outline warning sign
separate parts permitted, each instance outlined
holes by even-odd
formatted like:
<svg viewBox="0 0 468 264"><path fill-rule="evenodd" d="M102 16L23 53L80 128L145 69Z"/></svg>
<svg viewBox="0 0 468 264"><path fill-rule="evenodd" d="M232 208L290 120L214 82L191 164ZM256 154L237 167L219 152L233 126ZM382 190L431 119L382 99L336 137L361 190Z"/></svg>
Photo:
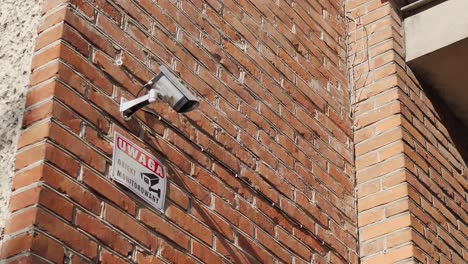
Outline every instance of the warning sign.
<svg viewBox="0 0 468 264"><path fill-rule="evenodd" d="M128 188L144 200L157 209L163 211L166 192L167 177L166 176L166 169L158 159L116 132L114 138L113 163L113 168L111 178Z"/></svg>

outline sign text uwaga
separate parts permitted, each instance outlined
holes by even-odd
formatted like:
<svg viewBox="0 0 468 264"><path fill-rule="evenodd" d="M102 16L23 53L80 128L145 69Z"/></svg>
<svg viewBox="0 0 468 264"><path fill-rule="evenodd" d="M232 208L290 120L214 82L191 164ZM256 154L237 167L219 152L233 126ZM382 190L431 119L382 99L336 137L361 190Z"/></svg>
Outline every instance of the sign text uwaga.
<svg viewBox="0 0 468 264"><path fill-rule="evenodd" d="M133 191L133 192L159 210L163 210L166 191L166 184L167 180L165 167L162 164L158 159L119 134L115 132L114 144L113 167L112 178L116 181Z"/></svg>

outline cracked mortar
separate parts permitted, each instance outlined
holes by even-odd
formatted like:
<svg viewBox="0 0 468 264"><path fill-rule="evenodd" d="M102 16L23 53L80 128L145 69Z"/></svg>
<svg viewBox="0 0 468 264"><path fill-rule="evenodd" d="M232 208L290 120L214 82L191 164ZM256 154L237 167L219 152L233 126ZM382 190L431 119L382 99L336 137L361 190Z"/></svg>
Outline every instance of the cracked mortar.
<svg viewBox="0 0 468 264"><path fill-rule="evenodd" d="M8 213L8 202L11 195L11 180L14 173L14 160L17 142L20 130L21 122L24 110L26 88L29 81L31 62L36 35L36 30L41 16L40 15L41 0L1 0L0 5L0 113L0 205L0 228L3 230Z"/></svg>

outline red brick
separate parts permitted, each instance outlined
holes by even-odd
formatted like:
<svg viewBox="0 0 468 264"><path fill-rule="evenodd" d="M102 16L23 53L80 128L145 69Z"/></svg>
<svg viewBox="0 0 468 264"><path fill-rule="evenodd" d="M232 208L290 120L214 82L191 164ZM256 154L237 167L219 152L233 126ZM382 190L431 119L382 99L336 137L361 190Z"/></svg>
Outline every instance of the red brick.
<svg viewBox="0 0 468 264"><path fill-rule="evenodd" d="M294 130L291 126L291 125L284 121L278 114L274 112L267 106L263 104L260 104L260 113L273 124L276 128L287 136L292 139L294 138Z"/></svg>
<svg viewBox="0 0 468 264"><path fill-rule="evenodd" d="M112 80L120 86L123 87L132 94L136 96L141 87L145 83L140 83L136 80L127 74L121 67L122 66L117 65L113 58L107 57L104 53L99 51L94 51L93 62L96 66L98 68L106 74L113 76ZM122 61L128 58L122 56Z"/></svg>
<svg viewBox="0 0 468 264"><path fill-rule="evenodd" d="M197 182L198 182L204 186L213 193L214 193L226 200L233 203L235 194L229 189L228 189L226 185L214 177L210 175L210 173L198 167L194 167L194 171L192 175Z"/></svg>
<svg viewBox="0 0 468 264"><path fill-rule="evenodd" d="M199 183L190 177L186 175L185 175L179 171L177 171L173 175L172 174L174 183L180 188L185 191L194 198L198 199L198 200L207 205L211 204L211 199L210 192L206 189Z"/></svg>
<svg viewBox="0 0 468 264"><path fill-rule="evenodd" d="M157 150L165 157L173 163L178 166L179 169L188 174L189 174L191 169L191 165L187 157L184 156L165 140L159 137L151 135L147 133L145 135L145 142L146 142L155 149Z"/></svg>
<svg viewBox="0 0 468 264"><path fill-rule="evenodd" d="M35 234L32 243L31 247L31 251L55 263L62 263L64 259L65 253L63 246L59 244L55 241L41 234Z"/></svg>
<svg viewBox="0 0 468 264"><path fill-rule="evenodd" d="M65 0L49 0L44 2L41 10L41 14L44 15L51 10L58 7L67 1Z"/></svg>
<svg viewBox="0 0 468 264"><path fill-rule="evenodd" d="M254 206L247 202L243 200L239 199L238 202L238 208L239 212L246 216L246 217L257 225L269 234L273 236L275 232L274 227L274 222L272 222L266 217L257 209ZM257 232L259 232L258 230L257 228Z"/></svg>
<svg viewBox="0 0 468 264"><path fill-rule="evenodd" d="M238 1L140 2L72 0L68 5L61 0L49 0L44 5L44 16L39 28L33 69L16 166L19 171L13 181L12 215L5 232L10 234L44 221L43 210L31 206L38 204L54 212L55 222L80 240L91 239L94 258L86 259L88 254L68 255L73 261L119 261L192 263L229 261L237 263L274 262L358 263L356 222L361 240L376 238L374 248L367 242L361 244L362 261L368 263L414 259L423 262L461 262L464 226L459 223L466 207L463 198L463 159L450 127L450 113L441 114L437 97L428 96L402 58L404 54L400 18L390 4L375 0L366 2L350 0L346 5L350 17L361 16L356 22L368 24L366 30L351 22L345 27L343 2L332 0L257 3ZM109 131L117 131L141 143L166 161L169 172L167 216L137 206L132 196L104 179L108 173L112 145ZM141 85L158 72L161 64L168 65L201 100L198 110L180 115L164 103L148 105L149 112L140 111L130 120L124 120L118 110L120 97L135 97ZM389 231L409 228L425 234L398 241L385 253L379 237L390 239ZM39 225L39 229L49 232L55 242L78 251L76 244L54 229ZM55 190L36 192L30 185L41 181ZM357 56L352 69L346 68L347 44L351 56ZM353 71L355 86L348 88L347 71ZM359 190L358 215L356 209L354 186ZM123 63L119 68L113 61L123 54ZM74 226L69 223L72 206L75 211ZM128 246L108 246L120 239ZM409 185L405 193L397 190L402 184ZM107 204L102 213L102 199L117 207ZM409 221L394 221L407 214ZM361 45L369 48L368 53L359 51ZM415 245L400 247L409 241Z"/></svg>
<svg viewBox="0 0 468 264"><path fill-rule="evenodd" d="M280 175L277 175L273 169L262 163L259 163L257 167L257 171L262 178L276 189L287 197L291 198L292 196L292 190L291 186L288 185Z"/></svg>
<svg viewBox="0 0 468 264"><path fill-rule="evenodd" d="M295 143L285 136L283 135L279 135L277 139L279 145L280 145L287 150L292 157L297 161L301 163L304 167L310 168L312 167L311 160L306 153L299 148Z"/></svg>
<svg viewBox="0 0 468 264"><path fill-rule="evenodd" d="M119 10L112 5L108 2L104 0L99 0L95 1L96 8L100 10L109 17L113 19L117 24L120 24L121 23L122 15Z"/></svg>
<svg viewBox="0 0 468 264"><path fill-rule="evenodd" d="M240 132L239 141L241 142L244 147L248 146L249 150L259 159L263 161L269 165L274 168L277 167L277 162L278 158L273 155L272 153L268 152L266 148L256 140L246 133Z"/></svg>
<svg viewBox="0 0 468 264"><path fill-rule="evenodd" d="M66 84L66 86L70 87L78 93L84 96L87 91L88 87L92 86L89 81L88 81L69 65L65 63L61 62L60 62L59 66L58 75L59 80L65 84Z"/></svg>
<svg viewBox="0 0 468 264"><path fill-rule="evenodd" d="M36 204L40 204L48 208L69 221L72 219L72 215L73 205L52 191L46 188L42 187L37 187L17 193L11 197L10 202L10 210L13 212L20 209Z"/></svg>
<svg viewBox="0 0 468 264"><path fill-rule="evenodd" d="M53 124L51 127L49 135L51 139L55 141L60 145L64 147L69 151L100 172L104 172L106 164L104 157L93 149L85 144L78 138L62 128L57 125Z"/></svg>
<svg viewBox="0 0 468 264"><path fill-rule="evenodd" d="M248 186L240 181L235 177L236 175L226 169L218 164L214 164L212 171L213 171L215 177L219 178L222 182L226 184L237 194L249 201L252 201L253 197L252 191L249 186Z"/></svg>
<svg viewBox="0 0 468 264"><path fill-rule="evenodd" d="M72 10L68 9L66 16L66 23L75 29L87 39L90 43L92 45L103 51L107 54L112 57L116 56L118 52L118 48L113 45L104 34L97 30L97 27L77 14ZM105 3L105 5L103 0L98 0L98 4L101 8L109 13L114 13L113 8L110 4ZM120 20L120 14L116 14L110 16L114 18Z"/></svg>
<svg viewBox="0 0 468 264"><path fill-rule="evenodd" d="M170 182L169 182L167 186L167 190L166 195L168 199L175 203L179 206L186 210L188 209L189 205L189 200L188 195L175 185Z"/></svg>
<svg viewBox="0 0 468 264"><path fill-rule="evenodd" d="M23 147L39 141L45 138L49 134L50 124L49 122L45 122L28 128L30 129L23 131L18 142L17 147L19 149Z"/></svg>
<svg viewBox="0 0 468 264"><path fill-rule="evenodd" d="M100 259L100 263L105 264L124 264L129 262L125 260L106 250L104 250L101 252Z"/></svg>
<svg viewBox="0 0 468 264"><path fill-rule="evenodd" d="M37 207L30 207L23 210L16 212L10 216L5 225L4 232L6 234L17 232L22 229L29 228L35 223L37 214Z"/></svg>
<svg viewBox="0 0 468 264"><path fill-rule="evenodd" d="M189 237L183 232L177 228L172 224L166 220L164 220L162 216L157 215L153 213L147 209L141 209L139 215L139 220L144 224L148 226L161 235L170 240L179 246L187 250L189 249Z"/></svg>
<svg viewBox="0 0 468 264"><path fill-rule="evenodd" d="M214 206L215 211L223 217L228 221L235 227L238 228L250 236L253 236L254 228L254 226L252 222L246 217L245 217L236 210L228 205L222 199L218 198L216 198L214 203L215 207Z"/></svg>
<svg viewBox="0 0 468 264"><path fill-rule="evenodd" d="M227 259L233 263L258 263L258 260L254 257L256 256L251 256L229 242L225 240L220 239L216 237L216 251L218 252L222 255Z"/></svg>
<svg viewBox="0 0 468 264"><path fill-rule="evenodd" d="M290 234L289 234L282 229L280 228L278 229L277 230L277 239L289 249L297 254L305 260L309 261L311 259L312 255L311 251L304 245L296 239Z"/></svg>
<svg viewBox="0 0 468 264"><path fill-rule="evenodd" d="M276 256L283 261L287 263L293 262L292 261L292 256L277 240L277 239L258 229L256 231L256 240L268 249Z"/></svg>
<svg viewBox="0 0 468 264"><path fill-rule="evenodd" d="M112 153L113 149L111 143L107 141L104 134L92 128L93 127L86 126L85 129L85 139L92 145L102 151L108 156L110 157Z"/></svg>
<svg viewBox="0 0 468 264"><path fill-rule="evenodd" d="M97 20L97 27L104 31L107 35L117 42L122 46L130 51L137 59L142 60L144 59L144 55L143 50L139 49L136 45L134 45L130 38L128 38L126 34L121 30L119 26L110 20L106 17L102 15L98 15Z"/></svg>
<svg viewBox="0 0 468 264"><path fill-rule="evenodd" d="M215 130L215 128L213 122L206 117L202 112L196 111L192 111L192 112L188 114L189 120L194 124L192 125L197 126L200 131L204 131L209 135L213 135ZM190 134L194 134L193 132Z"/></svg>
<svg viewBox="0 0 468 264"><path fill-rule="evenodd" d="M151 29L151 22L148 16L134 4L123 0L115 0L116 4L120 6L128 15L137 21L143 26L147 29Z"/></svg>
<svg viewBox="0 0 468 264"><path fill-rule="evenodd" d="M117 120L121 124L127 128L133 133L138 134L141 128L136 120L136 119L125 120L122 115L118 110L120 105L114 100L106 95L105 95L98 91L93 89L93 90L89 91L88 97L92 103L100 107L102 111L108 114Z"/></svg>
<svg viewBox="0 0 468 264"><path fill-rule="evenodd" d="M56 76L58 72L59 65L59 61L54 61L50 63L32 71L30 79L30 85L32 86L38 84Z"/></svg>
<svg viewBox="0 0 468 264"><path fill-rule="evenodd" d="M42 101L49 100L53 95L54 90L55 86L55 82L51 81L52 82L46 82L45 84L39 85L34 88L29 90L26 96L26 103L25 107L28 108L37 103Z"/></svg>
<svg viewBox="0 0 468 264"><path fill-rule="evenodd" d="M6 262L6 263L13 264L31 264L40 263L42 264L49 263L44 260L33 254L29 254L27 255L23 255L19 257L16 257L11 260Z"/></svg>
<svg viewBox="0 0 468 264"><path fill-rule="evenodd" d="M62 221L58 219L53 215L49 214L42 210L38 210L37 219L35 225L40 229L46 232L57 239L58 239L78 252L89 257L91 259L95 259L97 256L97 244L86 236L80 233L73 227Z"/></svg>
<svg viewBox="0 0 468 264"><path fill-rule="evenodd" d="M110 247L124 256L128 255L132 249L132 245L127 241L123 238L116 232L109 227L105 225L98 219L81 211L77 211L75 221L76 226L95 237L101 242L105 245Z"/></svg>
<svg viewBox="0 0 468 264"><path fill-rule="evenodd" d="M206 168L210 168L211 161L209 157L198 147L193 145L190 141L187 140L182 136L172 130L168 130L167 133L167 138L169 142L184 152L184 154L190 157L197 162L202 166Z"/></svg>
<svg viewBox="0 0 468 264"><path fill-rule="evenodd" d="M90 63L84 58L75 52L71 49L64 45L61 46L61 51L60 55L62 60L74 68L78 72L82 74L100 89L110 95L113 89L111 81L107 79L103 73Z"/></svg>
<svg viewBox="0 0 468 264"><path fill-rule="evenodd" d="M72 92L61 84L57 83L55 88L54 95L56 97L66 105L68 106L104 132L107 132L109 128L109 122L105 118L101 116L99 112L95 109L83 98L76 94Z"/></svg>
<svg viewBox="0 0 468 264"><path fill-rule="evenodd" d="M325 210L325 208L321 208L316 204L318 203L313 202L306 196L300 193L296 193L296 203L300 206L314 218L318 222L324 226L328 226L328 218L325 214L329 213L329 210Z"/></svg>
<svg viewBox="0 0 468 264"><path fill-rule="evenodd" d="M198 37L198 31L195 24L191 21L188 19L186 15L179 11L179 8L178 8L172 4L174 3L166 2L160 2L159 5L161 9L165 10L167 14L171 15L172 18L187 32L193 35L194 39Z"/></svg>
<svg viewBox="0 0 468 264"><path fill-rule="evenodd" d="M374 238L383 234L391 232L407 226L410 225L410 221L411 221L409 214L405 214L400 216L394 217L388 220L373 226L367 227L361 231L364 240L367 240L371 238Z"/></svg>
<svg viewBox="0 0 468 264"><path fill-rule="evenodd" d="M214 73L216 73L217 69L217 67L215 64L214 60L203 50L199 47L197 42L189 37L182 37L181 39L181 43L186 50L193 56L195 60L201 62L199 63L208 69L206 70L202 68L202 71ZM187 33L190 34L192 33Z"/></svg>
<svg viewBox="0 0 468 264"><path fill-rule="evenodd" d="M315 230L315 221L294 205L294 203L286 199L281 199L281 201L280 208L283 209L288 216L296 220L302 225L309 230Z"/></svg>
<svg viewBox="0 0 468 264"><path fill-rule="evenodd" d="M192 249L193 255L201 260L205 263L219 263L223 262L223 259L214 252L214 249L206 247L206 246L201 243L194 241L192 243Z"/></svg>
<svg viewBox="0 0 468 264"><path fill-rule="evenodd" d="M228 222L224 220L214 212L207 208L202 205L193 203L192 206L192 213L196 218L204 223L210 227L213 231L217 232L223 236L231 241L235 240L234 239L234 235L233 228Z"/></svg>
<svg viewBox="0 0 468 264"><path fill-rule="evenodd" d="M153 2L149 0L143 0L139 2L139 3L160 25L172 35L175 35L176 27L175 23L172 20L169 15L165 13ZM160 27L159 25L157 26Z"/></svg>
<svg viewBox="0 0 468 264"><path fill-rule="evenodd" d="M53 104L52 115L56 118L57 122L63 126L71 132L77 134L79 134L82 123L83 120L76 114L73 113L67 109L67 107L62 105L61 103L54 101Z"/></svg>
<svg viewBox="0 0 468 264"><path fill-rule="evenodd" d="M0 258L5 259L12 256L16 255L22 252L27 251L31 249L33 237L30 234L24 233L18 236L2 241L2 246L1 251Z"/></svg>
<svg viewBox="0 0 468 264"><path fill-rule="evenodd" d="M317 113L314 111L310 112L301 108L297 108L296 113L298 120L295 121L300 128L299 133L305 140L309 141L316 137L318 137L324 141L328 142L330 137L329 133L325 129L325 127L321 124L319 122L315 117ZM302 122L300 127L299 123Z"/></svg>
<svg viewBox="0 0 468 264"><path fill-rule="evenodd" d="M212 245L213 232L209 229L196 220L191 216L179 209L174 206L169 205L166 210L166 214L168 218L176 224L176 225L190 233L202 241L209 245Z"/></svg>
<svg viewBox="0 0 468 264"><path fill-rule="evenodd" d="M270 254L261 247L254 241L251 239L240 234L238 236L238 243L239 247L246 251L248 253L253 257L262 263L273 263L274 259Z"/></svg>
<svg viewBox="0 0 468 264"><path fill-rule="evenodd" d="M70 257L71 264L84 264L89 263L89 261L85 259L78 255L75 254Z"/></svg>
<svg viewBox="0 0 468 264"><path fill-rule="evenodd" d="M30 167L19 172L13 177L12 186L12 191L14 191L22 187L24 187L30 184L39 180L42 176L43 166L45 165L41 164L37 164L34 166L30 166Z"/></svg>
<svg viewBox="0 0 468 264"><path fill-rule="evenodd" d="M44 17L40 24L38 25L37 32L39 33L47 29L52 26L61 22L64 21L66 14L66 9L64 4L60 7L60 4L64 2L63 0L56 0L52 1L46 1L42 11L44 13L43 14L52 9L54 10L44 15ZM54 8L57 7L59 8Z"/></svg>
<svg viewBox="0 0 468 264"><path fill-rule="evenodd" d="M239 176L243 180L247 182L254 190L261 193L266 196L269 200L276 204L280 203L279 202L279 192L272 186L262 178L252 171L245 169L244 168Z"/></svg>
<svg viewBox="0 0 468 264"><path fill-rule="evenodd" d="M87 2L83 0L70 0L70 3L73 8L74 6L74 9L78 10L88 18L91 20L93 19L94 15L94 10L92 6Z"/></svg>
<svg viewBox="0 0 468 264"><path fill-rule="evenodd" d="M136 219L130 217L119 211L113 207L106 204L105 209L104 219L110 222L114 226L131 237L135 239L144 246L151 250L153 252L155 252L159 244L159 239L146 228L141 225Z"/></svg>
<svg viewBox="0 0 468 264"><path fill-rule="evenodd" d="M153 131L159 135L163 135L166 128L166 127L160 120L156 115L143 111L139 111L134 114L134 115L139 118L140 122L141 121Z"/></svg>
<svg viewBox="0 0 468 264"><path fill-rule="evenodd" d="M275 156L280 160L287 166L291 168L294 166L294 159L285 151L286 150L266 134L261 131L259 131L258 135L258 139L260 143L261 144Z"/></svg>
<svg viewBox="0 0 468 264"><path fill-rule="evenodd" d="M136 204L133 200L128 197L128 195L118 189L115 185L116 183L112 184L107 180L88 169L84 168L82 178L84 183L90 187L96 192L105 197L121 208L125 210L132 215L136 215Z"/></svg>
<svg viewBox="0 0 468 264"><path fill-rule="evenodd" d="M155 256L143 253L139 251L136 251L136 261L137 263L146 264L160 264L164 263L162 260Z"/></svg>
<svg viewBox="0 0 468 264"><path fill-rule="evenodd" d="M252 169L255 165L255 159L254 155L252 155L242 143L243 142L239 142L234 138L236 137L232 137L226 133L222 132L220 132L217 136L217 140L225 147L229 154L230 153L231 153L244 164Z"/></svg>
<svg viewBox="0 0 468 264"><path fill-rule="evenodd" d="M64 194L71 199L81 205L95 214L99 214L100 210L100 202L96 196L69 178L48 166L44 166L42 174L40 179L58 191Z"/></svg>
<svg viewBox="0 0 468 264"><path fill-rule="evenodd" d="M57 42L36 53L33 58L31 65L31 69L33 70L53 60L57 60L60 56L61 50L61 42Z"/></svg>
<svg viewBox="0 0 468 264"><path fill-rule="evenodd" d="M242 84L238 82L237 77L240 73L233 73L232 76L228 74L224 74L220 76L221 81L227 86L222 88L224 89L220 90L214 86L214 89L217 89L223 97L235 107L236 107L239 101L242 103L241 99L247 104L251 106L255 105L256 98L254 96L252 91L250 91L254 85L252 82L258 83L257 81L251 78L247 74L244 78L244 83ZM223 56L220 61L222 64L226 64L229 62L233 62L225 56L225 53L220 53L224 55ZM233 91L237 95L233 99L229 99L232 97L227 97L228 93L230 96ZM232 89L232 92L227 89L228 88ZM236 66L231 66L229 67L233 68ZM255 87L259 86L255 83ZM235 70L239 70L236 67Z"/></svg>
<svg viewBox="0 0 468 264"><path fill-rule="evenodd" d="M216 157L228 167L232 169L234 171L239 171L239 164L238 160L221 146L214 141L205 136L200 135L198 139L198 143L203 147L204 151L210 154L211 155Z"/></svg>
<svg viewBox="0 0 468 264"><path fill-rule="evenodd" d="M185 264L198 263L198 261L197 261L185 252L182 252L176 249L172 246L167 243L163 242L161 245L161 256L165 259L169 261L171 263L178 263Z"/></svg>
<svg viewBox="0 0 468 264"><path fill-rule="evenodd" d="M272 205L262 200L258 199L257 201L256 199L256 206L258 209L260 211L274 221L274 223L280 226L289 231L292 231L292 227L293 225L290 220L283 215L279 210Z"/></svg>
<svg viewBox="0 0 468 264"><path fill-rule="evenodd" d="M69 156L64 154L58 149L48 144L41 144L17 154L17 161L15 166L17 170L40 160L47 160L51 162L56 165L70 175L75 176L78 170L78 163Z"/></svg>

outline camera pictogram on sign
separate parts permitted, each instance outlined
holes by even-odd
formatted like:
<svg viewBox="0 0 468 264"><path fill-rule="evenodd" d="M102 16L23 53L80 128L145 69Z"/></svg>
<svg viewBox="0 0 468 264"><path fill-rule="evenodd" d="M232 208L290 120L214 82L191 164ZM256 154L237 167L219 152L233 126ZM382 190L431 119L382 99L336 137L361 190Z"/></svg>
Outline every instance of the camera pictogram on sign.
<svg viewBox="0 0 468 264"><path fill-rule="evenodd" d="M155 186L159 183L160 179L156 174L148 173L141 173L141 177L144 182L149 185L149 191L154 192L158 195L158 197L159 199L161 195L161 191L158 187L156 190Z"/></svg>

